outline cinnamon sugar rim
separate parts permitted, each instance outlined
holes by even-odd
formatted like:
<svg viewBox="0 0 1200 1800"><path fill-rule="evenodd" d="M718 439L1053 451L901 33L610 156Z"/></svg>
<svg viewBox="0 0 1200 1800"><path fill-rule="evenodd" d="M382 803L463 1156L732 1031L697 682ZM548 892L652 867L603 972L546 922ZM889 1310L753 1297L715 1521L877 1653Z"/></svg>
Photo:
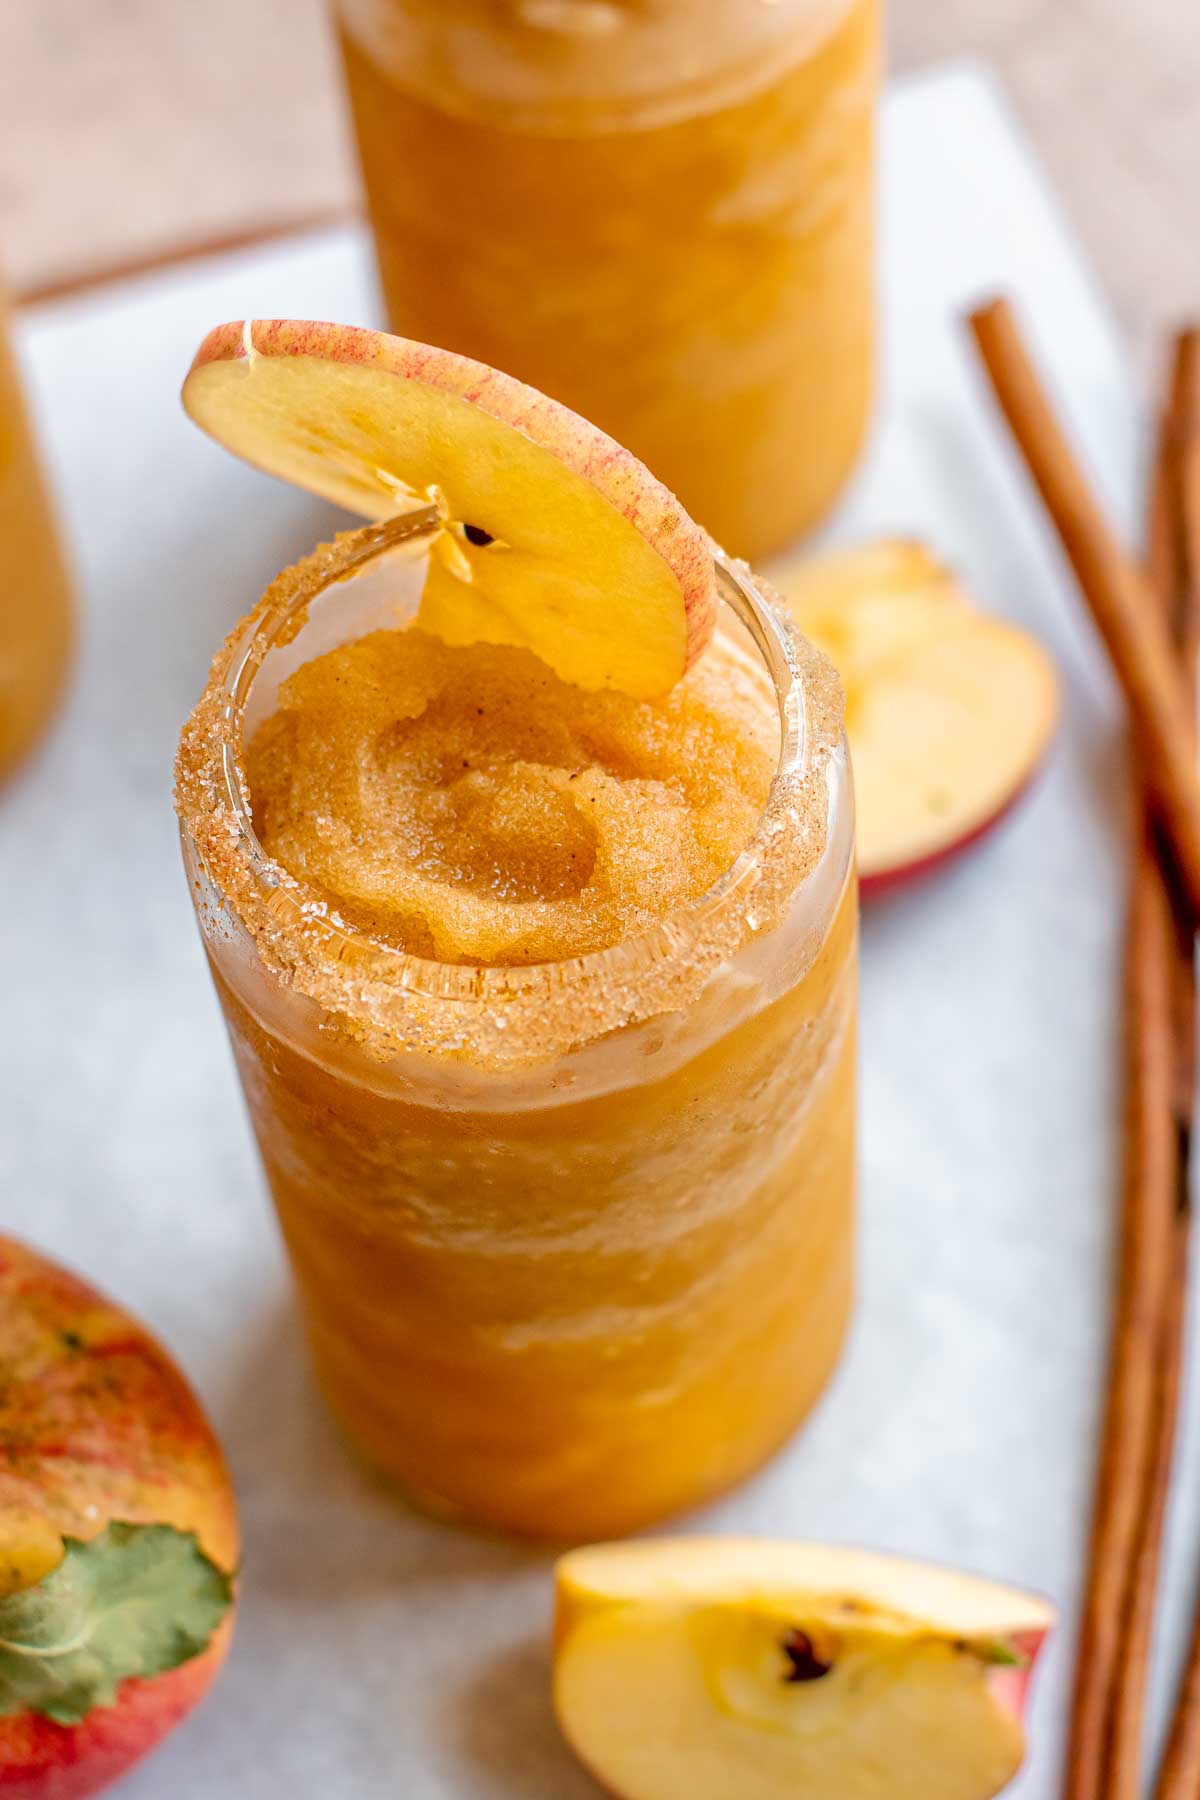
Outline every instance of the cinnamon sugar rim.
<svg viewBox="0 0 1200 1800"><path fill-rule="evenodd" d="M198 884L209 889L199 909L208 934L251 940L264 976L315 1001L331 1025L382 1058L408 1052L507 1066L546 1060L615 1030L687 1006L744 944L780 923L823 860L830 809L829 763L841 740L843 701L838 679L825 659L793 630L778 601L750 569L712 546L718 594L752 637L777 697L781 734L779 759L756 831L730 867L705 892L646 929L614 945L561 961L512 966L447 964L413 955L344 922L331 901L271 859L255 833L243 758L242 722L253 682L267 655L299 634L314 600L395 548L419 548L437 526L432 510L422 510L340 535L279 575L247 618L235 628L213 661L205 691L183 729L176 761L175 805Z"/></svg>

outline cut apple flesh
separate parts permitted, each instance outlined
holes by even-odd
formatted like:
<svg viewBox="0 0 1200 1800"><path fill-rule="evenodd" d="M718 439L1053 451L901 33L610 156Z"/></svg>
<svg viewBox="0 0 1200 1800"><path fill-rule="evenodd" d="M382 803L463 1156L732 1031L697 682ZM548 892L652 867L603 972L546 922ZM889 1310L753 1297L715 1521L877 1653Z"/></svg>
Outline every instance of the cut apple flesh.
<svg viewBox="0 0 1200 1800"><path fill-rule="evenodd" d="M557 1575L555 1706L565 1734L583 1761L614 1794L634 1800L858 1800L986 1800L1010 1781L1025 1754L1020 1709L1032 1659L1054 1620L1048 1604L1028 1594L941 1569L838 1548L758 1540L689 1538L592 1547L563 1557Z"/></svg>
<svg viewBox="0 0 1200 1800"><path fill-rule="evenodd" d="M1045 754L1058 717L1058 685L1052 662L1026 633L981 614L971 606L948 572L918 543L885 542L859 550L792 564L775 575L801 631L831 658L847 691L847 727L855 775L860 873L865 895L926 872L984 834L1022 794Z"/></svg>
<svg viewBox="0 0 1200 1800"><path fill-rule="evenodd" d="M420 624L453 645L481 641L530 648L563 678L587 689L613 687L640 698L664 694L684 673L712 635L716 603L711 545L670 493L627 451L568 409L514 380L470 359L378 332L327 324L277 320L236 322L216 328L200 346L183 388L184 407L200 426L249 463L374 519L431 507L440 523L421 604Z"/></svg>

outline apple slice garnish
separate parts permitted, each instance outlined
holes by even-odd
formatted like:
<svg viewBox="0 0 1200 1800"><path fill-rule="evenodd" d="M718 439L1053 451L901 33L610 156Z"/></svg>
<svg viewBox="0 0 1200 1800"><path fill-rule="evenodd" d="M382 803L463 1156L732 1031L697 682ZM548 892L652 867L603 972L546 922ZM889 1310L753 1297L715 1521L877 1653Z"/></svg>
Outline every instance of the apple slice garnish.
<svg viewBox="0 0 1200 1800"><path fill-rule="evenodd" d="M453 645L480 641L528 647L566 680L586 689L613 687L639 698L662 695L683 675L711 637L717 607L711 544L669 491L631 454L576 414L533 389L466 357L376 331L306 321L256 320L217 326L201 344L184 384L183 403L194 421L245 461L373 519L433 507L441 523L421 603L420 624Z"/></svg>
<svg viewBox="0 0 1200 1800"><path fill-rule="evenodd" d="M1059 717L1058 681L1050 657L1027 633L976 611L946 568L917 542L885 541L865 548L792 563L774 575L800 630L829 656L839 671L847 693L847 726L855 778L860 876L864 898L928 872L986 834L1022 795L1042 761Z"/></svg>
<svg viewBox="0 0 1200 1800"><path fill-rule="evenodd" d="M986 1800L1007 1784L1023 1760L1025 1744L1021 1715L1032 1662L1055 1619L1049 1604L1024 1592L933 1566L837 1547L750 1539L680 1538L595 1546L568 1554L557 1566L554 1698L560 1725L579 1757L613 1794L631 1800L926 1800Z"/></svg>

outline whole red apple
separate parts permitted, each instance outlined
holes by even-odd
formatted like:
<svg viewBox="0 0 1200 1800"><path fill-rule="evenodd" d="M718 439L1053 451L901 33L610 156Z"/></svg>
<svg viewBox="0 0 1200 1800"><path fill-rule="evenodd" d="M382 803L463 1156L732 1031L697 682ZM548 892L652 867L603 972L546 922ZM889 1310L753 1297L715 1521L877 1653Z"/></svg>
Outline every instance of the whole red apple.
<svg viewBox="0 0 1200 1800"><path fill-rule="evenodd" d="M119 1307L39 1253L0 1236L0 1797L4 1800L80 1800L108 1784L159 1742L205 1693L227 1649L235 1608L233 1581L240 1545L234 1496L219 1445L186 1379L148 1332Z"/></svg>

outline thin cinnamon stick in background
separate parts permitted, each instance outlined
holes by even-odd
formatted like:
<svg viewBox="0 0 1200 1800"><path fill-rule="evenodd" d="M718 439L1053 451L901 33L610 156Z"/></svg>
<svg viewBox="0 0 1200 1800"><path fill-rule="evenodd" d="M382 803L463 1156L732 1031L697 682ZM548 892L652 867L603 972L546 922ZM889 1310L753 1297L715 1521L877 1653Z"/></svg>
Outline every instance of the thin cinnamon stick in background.
<svg viewBox="0 0 1200 1800"><path fill-rule="evenodd" d="M170 243L136 256L102 264L78 267L54 278L18 287L10 296L15 306L32 306L75 296L112 283L134 279L196 260L253 248L288 238L342 226L360 216L355 208L330 207L281 218L262 219L220 234Z"/></svg>
<svg viewBox="0 0 1200 1800"><path fill-rule="evenodd" d="M1196 680L1196 663L1200 653L1200 328L1183 333L1178 341L1175 369L1175 435L1179 533L1177 552L1180 564L1178 628L1191 680ZM1200 1793L1200 1610L1198 1606L1191 1644L1182 1677L1155 1800L1196 1800ZM1185 1289L1191 1219L1190 1197L1186 1190L1181 1194L1177 1288ZM1165 1374L1169 1379L1172 1356L1177 1370L1182 1359L1185 1305L1180 1299L1177 1318L1168 1317L1167 1332L1176 1332L1164 1347ZM1177 1041L1194 1060L1195 1026L1195 988L1192 982L1190 1019L1183 1010L1177 1021ZM1186 1084L1189 1106L1195 1073L1194 1061L1179 1075L1181 1100ZM1181 959L1192 965L1190 947Z"/></svg>
<svg viewBox="0 0 1200 1800"><path fill-rule="evenodd" d="M1161 878L1153 834L1139 806L1126 961L1126 1051L1123 1190L1118 1258L1119 1280L1111 1344L1105 1412L1084 1598L1080 1617L1068 1755L1063 1792L1066 1800L1101 1800L1108 1790L1110 1729L1126 1650L1123 1638L1123 1615L1142 1517L1148 1459L1153 1434L1162 1318L1169 1285L1175 1208L1175 1153L1171 969L1174 932L1170 903Z"/></svg>
<svg viewBox="0 0 1200 1800"><path fill-rule="evenodd" d="M1146 581L1113 535L1064 436L1024 346L1009 303L1000 298L972 314L969 323L993 389L1070 560L1125 693L1143 761L1144 774L1177 865L1193 922L1200 923L1200 780L1195 767L1195 726L1177 670L1169 636L1157 614Z"/></svg>
<svg viewBox="0 0 1200 1800"><path fill-rule="evenodd" d="M1166 952L1171 999L1171 1083L1165 1099L1173 1141L1174 1212L1169 1229L1167 1282L1156 1358L1153 1401L1137 1539L1128 1577L1120 1631L1121 1648L1109 1724L1104 1800L1136 1800L1140 1791L1145 1703L1164 1524L1172 1470L1186 1320L1191 1217L1189 1196L1191 1132L1195 1070L1196 993L1194 937L1187 917L1181 917L1177 894ZM1195 344L1188 333L1176 340L1168 373L1167 398L1161 412L1150 503L1148 577L1162 616L1173 637L1181 682L1195 708L1200 596L1189 580L1183 533L1184 497L1181 456L1192 431L1200 430L1200 392L1195 385ZM1147 880L1156 880L1164 894L1169 894L1167 870L1144 835L1139 848Z"/></svg>

